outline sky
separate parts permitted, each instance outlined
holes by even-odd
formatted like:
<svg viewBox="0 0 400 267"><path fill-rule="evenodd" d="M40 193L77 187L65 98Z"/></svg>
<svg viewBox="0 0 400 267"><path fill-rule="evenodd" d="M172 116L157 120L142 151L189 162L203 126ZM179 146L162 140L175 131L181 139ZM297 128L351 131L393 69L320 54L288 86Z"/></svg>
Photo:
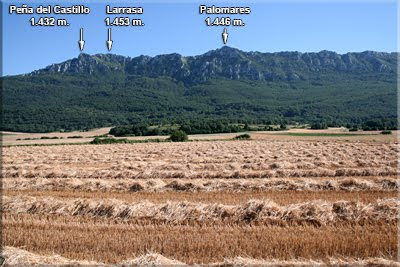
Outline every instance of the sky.
<svg viewBox="0 0 400 267"><path fill-rule="evenodd" d="M105 17L115 17L104 13L106 4L114 6L143 6L144 14L139 16L131 15L130 18L141 18L146 25L142 27L112 27L113 47L111 53L133 57L144 55L152 56L169 53L177 53L187 56L198 55L223 46L221 35L224 27L206 27L204 21L208 15L200 15L198 11L200 4L223 6L250 6L252 11L250 15L231 15L232 18L242 18L247 25L243 27L227 27L229 36L227 45L246 51L275 52L284 51L317 52L323 50L331 50L339 53L358 52L369 50L392 52L397 51L397 10L396 1L294 1L224 1L159 1L155 0L137 1L112 1L100 3L93 1L53 1L46 4L71 6L81 4L91 8L91 15L64 15L70 23L70 27L30 27L29 19L41 15L8 15L9 4L21 5L23 3L34 6L35 1L14 1L4 0L2 13L3 17L2 29L3 38L3 75L13 75L27 73L47 66L54 63L59 63L78 56L80 52L78 47L79 29L84 27L85 48L83 52L88 54L109 53L106 46L107 28L104 21Z"/></svg>

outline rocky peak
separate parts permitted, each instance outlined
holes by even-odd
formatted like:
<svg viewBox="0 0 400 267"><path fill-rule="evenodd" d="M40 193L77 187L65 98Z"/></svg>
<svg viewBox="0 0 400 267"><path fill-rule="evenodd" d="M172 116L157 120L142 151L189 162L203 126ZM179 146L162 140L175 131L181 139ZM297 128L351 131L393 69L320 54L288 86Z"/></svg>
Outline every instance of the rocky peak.
<svg viewBox="0 0 400 267"><path fill-rule="evenodd" d="M301 79L305 79L314 73L325 73L329 72L348 73L385 72L392 73L396 72L397 59L397 53L385 53L369 51L358 53L349 53L342 55L329 51L322 51L318 53L283 52L276 53L244 52L238 49L227 46L211 51L201 55L185 57L176 53L161 55L153 57L143 56L132 58L110 54L104 54L90 55L82 53L78 57L59 64L53 64L30 75L45 73L88 74L94 75L110 73L115 71L124 72L129 75L140 75L152 77L168 76L186 83L195 83L204 81L211 78L244 79L257 80L284 80L291 81Z"/></svg>

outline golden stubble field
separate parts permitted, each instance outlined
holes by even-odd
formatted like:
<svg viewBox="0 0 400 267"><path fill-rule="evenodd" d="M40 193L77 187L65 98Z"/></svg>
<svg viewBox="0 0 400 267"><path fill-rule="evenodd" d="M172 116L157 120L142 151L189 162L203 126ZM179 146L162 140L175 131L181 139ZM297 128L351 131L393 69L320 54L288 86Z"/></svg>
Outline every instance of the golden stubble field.
<svg viewBox="0 0 400 267"><path fill-rule="evenodd" d="M394 136L379 139L375 136L311 139L282 136L273 138L260 134L249 141L204 141L180 143L150 143L99 145L17 146L3 148L3 253L8 264L140 264L185 264L244 265L248 264L293 265L377 264L397 266L398 173L397 160L398 146Z"/></svg>

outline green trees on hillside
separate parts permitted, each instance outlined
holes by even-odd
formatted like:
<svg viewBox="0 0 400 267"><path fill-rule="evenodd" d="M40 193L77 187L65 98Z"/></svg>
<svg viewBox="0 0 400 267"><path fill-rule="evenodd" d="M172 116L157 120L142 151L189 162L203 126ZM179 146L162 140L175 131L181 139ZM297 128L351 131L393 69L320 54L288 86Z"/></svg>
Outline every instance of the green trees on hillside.
<svg viewBox="0 0 400 267"><path fill-rule="evenodd" d="M263 81L212 79L193 85L188 85L168 77L145 77L114 73L107 76L60 74L43 74L31 76L18 76L4 78L3 89L3 122L0 130L31 132L68 131L120 125L131 125L127 128L118 127L114 131L117 136L128 135L168 135L172 132L168 129L144 127L148 125L179 124L185 132L192 134L201 133L230 132L243 131L234 124L289 125L295 123L324 123L328 126L341 126L350 125L354 128L373 129L397 129L396 75L383 74L379 75L365 74L353 75L329 73L307 79L290 82L280 81Z"/></svg>
<svg viewBox="0 0 400 267"><path fill-rule="evenodd" d="M178 121L175 123L167 125L153 126L144 123L128 125L119 126L111 128L109 134L120 137L123 136L144 136L165 135L169 135L176 131L176 130L180 130L188 134L201 134L224 133L231 133L238 132L246 130L244 125L238 124L233 124L228 121L224 120L189 120L187 121Z"/></svg>

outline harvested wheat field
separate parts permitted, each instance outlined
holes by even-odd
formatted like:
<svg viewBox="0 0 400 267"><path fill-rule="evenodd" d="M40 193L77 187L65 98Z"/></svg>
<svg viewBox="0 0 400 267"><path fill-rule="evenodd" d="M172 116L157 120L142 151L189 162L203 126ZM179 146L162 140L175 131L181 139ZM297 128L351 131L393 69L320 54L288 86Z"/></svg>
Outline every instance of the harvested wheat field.
<svg viewBox="0 0 400 267"><path fill-rule="evenodd" d="M204 264L216 266L238 266L255 265L278 266L372 266L400 266L397 260L397 221L400 204L397 194L399 188L397 158L398 148L395 138L378 139L374 134L357 137L309 139L258 133L250 141L202 141L179 143L146 143L99 145L12 146L3 148L3 254L8 265L62 264L73 265L183 265Z"/></svg>

